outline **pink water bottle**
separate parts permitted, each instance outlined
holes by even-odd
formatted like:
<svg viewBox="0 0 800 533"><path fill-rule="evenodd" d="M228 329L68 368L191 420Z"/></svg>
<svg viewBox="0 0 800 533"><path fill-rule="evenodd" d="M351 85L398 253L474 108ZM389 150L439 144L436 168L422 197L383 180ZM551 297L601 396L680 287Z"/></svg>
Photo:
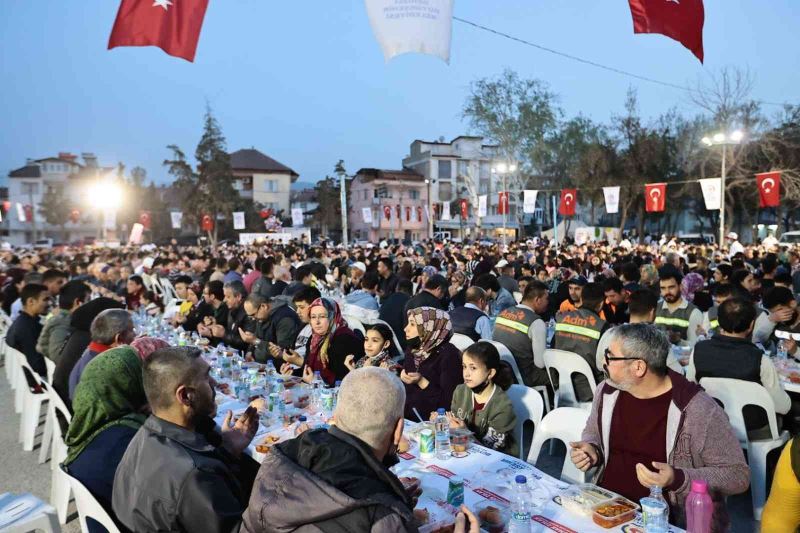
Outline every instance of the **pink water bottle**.
<svg viewBox="0 0 800 533"><path fill-rule="evenodd" d="M713 502L708 492L708 483L704 480L693 480L691 484L691 491L685 501L685 508L687 523L687 533L709 533L711 530L711 525L713 510Z"/></svg>

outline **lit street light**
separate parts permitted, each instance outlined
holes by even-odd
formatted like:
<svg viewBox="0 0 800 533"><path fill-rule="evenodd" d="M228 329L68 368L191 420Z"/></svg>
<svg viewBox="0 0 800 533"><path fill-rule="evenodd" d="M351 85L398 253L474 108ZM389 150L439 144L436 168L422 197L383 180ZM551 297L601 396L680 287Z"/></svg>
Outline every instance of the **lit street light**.
<svg viewBox="0 0 800 533"><path fill-rule="evenodd" d="M493 174L498 174L502 177L503 187L503 192L505 196L506 205L503 211L503 245L505 246L507 242L507 237L506 233L507 229L507 213L510 208L510 200L507 189L506 176L510 173L514 173L517 169L517 165L513 163L509 164L501 162L491 169Z"/></svg>
<svg viewBox="0 0 800 533"><path fill-rule="evenodd" d="M726 192L727 156L727 145L738 145L744 139L744 134L741 130L737 130L729 134L721 133L717 133L710 137L707 136L702 139L702 143L709 147L718 146L722 147L721 185L720 218L720 231L719 246L722 247L725 241L725 214Z"/></svg>

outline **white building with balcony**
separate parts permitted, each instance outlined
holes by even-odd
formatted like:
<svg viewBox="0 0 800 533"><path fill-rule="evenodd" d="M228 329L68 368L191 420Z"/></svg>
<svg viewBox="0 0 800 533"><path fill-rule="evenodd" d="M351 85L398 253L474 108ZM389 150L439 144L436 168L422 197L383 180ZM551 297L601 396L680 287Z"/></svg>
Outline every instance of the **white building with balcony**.
<svg viewBox="0 0 800 533"><path fill-rule="evenodd" d="M400 170L385 170L369 168L363 168L357 172L351 184L348 218L351 236L354 241L368 241L376 243L384 239L396 239L414 241L425 239L428 235L427 207L428 202L426 178L421 174L408 169Z"/></svg>
<svg viewBox="0 0 800 533"><path fill-rule="evenodd" d="M441 208L437 209L439 214L434 224L436 231L449 231L454 236L475 238L480 235L495 237L502 235L503 216L498 213L499 192L503 190L502 178L492 172L492 168L499 163L499 146L485 143L482 137L460 136L447 143L442 137L437 141L416 140L411 144L410 153L403 161L403 167L413 170L430 180L432 204L450 203L451 220L441 220ZM519 226L516 221L517 203L514 195L510 195L510 211L506 218L506 226L509 237L512 238ZM478 195L487 195L487 216L478 219ZM462 198L469 202L468 217L462 220L460 206Z"/></svg>
<svg viewBox="0 0 800 533"><path fill-rule="evenodd" d="M288 217L290 206L291 184L298 180L299 174L290 168L255 149L255 148L239 150L230 154L230 160L234 178L233 185L242 198L250 199L266 208L277 212L283 210Z"/></svg>

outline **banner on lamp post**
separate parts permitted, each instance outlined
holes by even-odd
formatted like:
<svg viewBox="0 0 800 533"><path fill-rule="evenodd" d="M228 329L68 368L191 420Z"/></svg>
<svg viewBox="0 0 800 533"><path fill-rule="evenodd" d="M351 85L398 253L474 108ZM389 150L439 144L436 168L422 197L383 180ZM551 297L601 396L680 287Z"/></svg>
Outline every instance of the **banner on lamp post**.
<svg viewBox="0 0 800 533"><path fill-rule="evenodd" d="M134 244L141 244L142 240L142 235L144 230L144 226L139 222L133 224L129 238L129 243Z"/></svg>
<svg viewBox="0 0 800 533"><path fill-rule="evenodd" d="M487 216L487 202L488 198L487 195L480 195L478 198L478 217L482 218Z"/></svg>
<svg viewBox="0 0 800 533"><path fill-rule="evenodd" d="M666 183L657 183L653 184L645 184L645 194L646 212L663 212L665 209L665 201Z"/></svg>
<svg viewBox="0 0 800 533"><path fill-rule="evenodd" d="M182 212L170 212L171 223L172 229L180 230L182 223Z"/></svg>
<svg viewBox="0 0 800 533"><path fill-rule="evenodd" d="M234 230L242 230L246 228L245 219L245 212L233 212L233 226Z"/></svg>
<svg viewBox="0 0 800 533"><path fill-rule="evenodd" d="M562 189L558 211L563 216L574 216L576 211L577 195L577 189Z"/></svg>
<svg viewBox="0 0 800 533"><path fill-rule="evenodd" d="M619 212L620 186L613 186L611 187L603 187L604 199L605 197L606 212L609 214L615 214Z"/></svg>
<svg viewBox="0 0 800 533"><path fill-rule="evenodd" d="M428 0L413 2L405 0L365 0L369 20L374 34L381 47L387 62L397 55L412 52L434 55L449 63L452 27L453 0Z"/></svg>
<svg viewBox="0 0 800 533"><path fill-rule="evenodd" d="M447 221L451 220L450 203L445 201L442 205L442 211L441 220L446 221Z"/></svg>
<svg viewBox="0 0 800 533"><path fill-rule="evenodd" d="M116 209L103 209L103 225L106 230L116 230L116 217L117 213Z"/></svg>
<svg viewBox="0 0 800 533"><path fill-rule="evenodd" d="M26 215L23 205L21 203L17 202L16 204L16 208L18 219L21 222L27 222Z"/></svg>
<svg viewBox="0 0 800 533"><path fill-rule="evenodd" d="M538 190L524 190L523 207L523 212L527 214L535 213L538 194Z"/></svg>
<svg viewBox="0 0 800 533"><path fill-rule="evenodd" d="M363 207L365 208L362 208L362 219L365 224L372 224L373 221L372 212L371 208L367 207Z"/></svg>
<svg viewBox="0 0 800 533"><path fill-rule="evenodd" d="M304 224L304 216L302 208L291 208L292 226L295 227L302 227Z"/></svg>
<svg viewBox="0 0 800 533"><path fill-rule="evenodd" d="M468 209L469 205L467 200L466 199L462 199L461 201L460 199L460 215L462 220L466 220L468 217Z"/></svg>
<svg viewBox="0 0 800 533"><path fill-rule="evenodd" d="M509 213L509 193L506 191L499 193L498 202L498 214L505 215Z"/></svg>
<svg viewBox="0 0 800 533"><path fill-rule="evenodd" d="M721 210L721 178L708 178L699 180L704 198L705 206L707 210Z"/></svg>

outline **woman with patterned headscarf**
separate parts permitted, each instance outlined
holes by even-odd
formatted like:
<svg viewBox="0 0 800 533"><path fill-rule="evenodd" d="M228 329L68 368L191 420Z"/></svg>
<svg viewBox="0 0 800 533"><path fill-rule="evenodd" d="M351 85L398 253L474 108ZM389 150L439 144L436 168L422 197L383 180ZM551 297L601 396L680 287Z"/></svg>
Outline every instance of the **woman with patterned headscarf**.
<svg viewBox="0 0 800 533"><path fill-rule="evenodd" d="M333 386L337 380L342 380L349 370L345 364L345 360L349 354L355 355L355 362L364 356L363 338L348 327L347 323L341 314L339 306L334 300L327 298L317 298L311 305L309 311L309 323L312 333L307 345L306 356L302 370L303 381L310 383L314 380L314 373L318 371L327 385ZM281 371L286 371L285 364Z"/></svg>
<svg viewBox="0 0 800 533"><path fill-rule="evenodd" d="M111 497L115 472L130 442L146 418L143 409L147 403L143 385L142 361L137 351L128 345L107 350L103 355L92 360L86 367L77 386L72 404L74 413L65 438L68 451L64 464L70 474L82 482L104 508L113 516ZM90 523L89 531L106 531L94 523Z"/></svg>
<svg viewBox="0 0 800 533"><path fill-rule="evenodd" d="M402 371L400 376L406 387L406 397L405 418L417 420L414 407L423 417L440 407L449 409L455 388L463 382L460 351L449 342L453 332L451 320L447 312L431 307L421 307L408 310L408 322L405 329L407 347Z"/></svg>

